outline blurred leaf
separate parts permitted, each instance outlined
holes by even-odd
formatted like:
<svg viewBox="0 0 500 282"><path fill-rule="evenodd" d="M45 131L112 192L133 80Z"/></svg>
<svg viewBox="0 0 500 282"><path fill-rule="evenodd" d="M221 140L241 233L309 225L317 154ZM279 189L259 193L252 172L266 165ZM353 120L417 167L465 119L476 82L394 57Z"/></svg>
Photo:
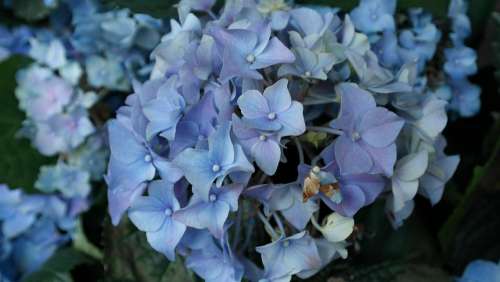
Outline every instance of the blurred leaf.
<svg viewBox="0 0 500 282"><path fill-rule="evenodd" d="M40 20L48 16L51 10L44 4L44 0L16 0L12 2L12 7L15 15L25 20L30 21L35 21Z"/></svg>
<svg viewBox="0 0 500 282"><path fill-rule="evenodd" d="M364 235L360 242L360 251L359 258L366 264L373 264L381 261L394 260L398 260L417 259L421 262L431 263L437 260L439 256L438 247L426 223L416 210L405 222L403 226L395 230L391 226L385 212L383 201L378 201L372 205L361 210L355 220L356 222L361 224Z"/></svg>
<svg viewBox="0 0 500 282"><path fill-rule="evenodd" d="M352 267L342 272L332 276L325 281L330 282L348 282L352 281L359 282L451 282L452 278L447 273L440 269L421 264L413 264L402 261L386 261L368 266L360 266Z"/></svg>
<svg viewBox="0 0 500 282"><path fill-rule="evenodd" d="M0 183L5 183L14 188L22 188L29 193L34 191L33 184L37 178L38 172L40 166L48 163L52 160L41 156L31 145L28 139L17 139L16 134L21 127L24 115L18 108L18 102L14 94L16 83L15 75L17 70L25 66L29 63L28 59L16 56L0 63L0 73L2 77L0 80L0 103L2 106L2 111L0 111L0 154L2 157L0 159Z"/></svg>
<svg viewBox="0 0 500 282"><path fill-rule="evenodd" d="M300 139L313 145L316 149L328 139L328 135L326 133L322 132L308 131L305 135L301 136Z"/></svg>
<svg viewBox="0 0 500 282"><path fill-rule="evenodd" d="M405 10L409 8L418 7L422 7L433 14L436 17L446 17L449 0L436 0L432 1L412 0L397 0L397 6L398 10ZM305 0L300 0L296 2L298 3L312 5L327 5L333 7L338 7L345 11L351 11L354 7L358 5L359 1L357 0L317 0L313 1Z"/></svg>
<svg viewBox="0 0 500 282"><path fill-rule="evenodd" d="M137 230L125 216L119 225L115 227L111 225L110 221L106 220L104 231L104 259L106 276L114 281L131 281L154 282L185 282L196 281L193 273L185 268L182 262L181 258L177 258L176 262L170 263L164 255L153 250L146 241L145 233Z"/></svg>
<svg viewBox="0 0 500 282"><path fill-rule="evenodd" d="M72 239L73 239L73 247L77 250L81 251L81 252L86 254L93 258L98 259L96 260L101 260L103 259L103 255L101 251L88 240L84 232L81 221L79 219L77 222L77 227Z"/></svg>
<svg viewBox="0 0 500 282"><path fill-rule="evenodd" d="M485 27L492 14L492 10L493 12L497 1L493 0L482 0L480 1L470 1L469 5L469 9L468 13L470 18L473 32L473 37L475 33L475 35L479 35L487 29Z"/></svg>
<svg viewBox="0 0 500 282"><path fill-rule="evenodd" d="M24 278L21 282L66 282L73 281L69 273L73 269L78 265L92 262L91 260L83 254L71 248L59 249L45 264L44 264L40 270L33 273Z"/></svg>
<svg viewBox="0 0 500 282"><path fill-rule="evenodd" d="M460 225L471 206L481 193L487 191L500 191L500 182L498 179L498 171L500 171L500 138L498 138L500 131L500 119L492 129L490 135L486 139L486 147L491 147L485 153L490 157L484 166L477 166L474 170L473 178L472 178L460 203L455 209L445 224L441 229L439 233L440 242L443 248L447 252L449 252L453 246L453 241L452 239L461 227Z"/></svg>
<svg viewBox="0 0 500 282"><path fill-rule="evenodd" d="M110 9L118 9L127 8L136 13L142 13L147 14L154 17L161 18L169 18L177 16L175 7L173 6L180 1L166 0L146 0L148 1L140 0L104 0L103 2L106 7Z"/></svg>

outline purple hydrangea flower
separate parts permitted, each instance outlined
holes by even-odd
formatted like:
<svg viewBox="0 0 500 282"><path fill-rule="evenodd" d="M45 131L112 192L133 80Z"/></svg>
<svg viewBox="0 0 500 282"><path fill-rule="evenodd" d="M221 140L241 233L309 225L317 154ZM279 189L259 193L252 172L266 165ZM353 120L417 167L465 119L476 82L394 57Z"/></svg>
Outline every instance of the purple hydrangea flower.
<svg viewBox="0 0 500 282"><path fill-rule="evenodd" d="M238 104L243 115L243 121L252 127L262 130L271 131L278 131L280 136L295 136L300 135L305 132L305 124L303 116L303 106L298 102L292 100L287 87L288 82L286 79L282 79L265 89L262 94L256 90L249 90L239 97Z"/></svg>
<svg viewBox="0 0 500 282"><path fill-rule="evenodd" d="M357 29L361 30L362 32L369 33L395 29L395 24L393 16L396 6L396 0L361 0L358 6L351 11L350 15Z"/></svg>
<svg viewBox="0 0 500 282"><path fill-rule="evenodd" d="M329 124L334 128L342 130L342 134L335 140L335 154L342 174L367 173L365 172L376 173L381 172L389 176L392 175L394 164L396 160L396 146L394 142L405 122L395 114L382 107L377 107L371 94L363 90L354 84L350 83L343 83L336 87L341 99L341 109L338 117Z"/></svg>
<svg viewBox="0 0 500 282"><path fill-rule="evenodd" d="M261 25L254 30L240 29L231 29L225 30L221 28L215 28L212 33L217 44L221 45L222 52L223 64L220 75L221 81L226 81L237 76L239 77L257 79L264 79L257 70L281 63L292 63L295 59L293 53L287 48L283 44L280 40L275 37L271 37L271 29L270 25Z"/></svg>

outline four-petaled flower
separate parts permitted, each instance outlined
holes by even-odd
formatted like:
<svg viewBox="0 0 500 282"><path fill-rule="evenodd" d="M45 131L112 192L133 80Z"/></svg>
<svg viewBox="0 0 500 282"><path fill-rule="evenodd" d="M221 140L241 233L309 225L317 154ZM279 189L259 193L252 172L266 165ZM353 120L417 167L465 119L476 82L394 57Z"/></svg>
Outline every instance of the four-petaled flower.
<svg viewBox="0 0 500 282"><path fill-rule="evenodd" d="M374 99L370 93L351 83L341 83L336 89L341 99L341 109L338 117L330 123L331 127L342 130L342 134L335 140L335 154L342 174L368 173L383 173L388 176L392 175L394 166L396 159L396 146L394 142L405 122L395 114L386 109L381 107L377 107Z"/></svg>
<svg viewBox="0 0 500 282"><path fill-rule="evenodd" d="M148 196L140 196L135 199L128 213L131 220L140 230L146 232L147 242L156 250L162 253L170 260L175 260L175 248L180 241L186 229L184 224L174 219L173 215L180 207L179 203L175 196L173 184L163 180L150 182L148 189Z"/></svg>

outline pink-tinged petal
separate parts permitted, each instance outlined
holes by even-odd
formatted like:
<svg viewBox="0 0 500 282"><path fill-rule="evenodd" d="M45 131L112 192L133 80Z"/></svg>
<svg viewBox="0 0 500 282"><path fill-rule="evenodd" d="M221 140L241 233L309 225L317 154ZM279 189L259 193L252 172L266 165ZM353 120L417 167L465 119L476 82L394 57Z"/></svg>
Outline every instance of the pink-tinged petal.
<svg viewBox="0 0 500 282"><path fill-rule="evenodd" d="M373 167L373 163L372 159L368 153L358 143L353 141L347 137L343 136L339 136L335 142L334 148L335 154L340 170L340 174L355 174L366 173L370 171Z"/></svg>
<svg viewBox="0 0 500 282"><path fill-rule="evenodd" d="M398 135L404 124L404 121L395 114L382 107L377 107L377 108L370 110L363 115L359 127L359 131L362 139L368 144L378 148L385 147L394 142Z"/></svg>
<svg viewBox="0 0 500 282"><path fill-rule="evenodd" d="M237 102L245 118L252 119L258 118L265 117L270 113L270 109L267 101L264 97L259 91L255 90L249 90L244 93L239 97Z"/></svg>

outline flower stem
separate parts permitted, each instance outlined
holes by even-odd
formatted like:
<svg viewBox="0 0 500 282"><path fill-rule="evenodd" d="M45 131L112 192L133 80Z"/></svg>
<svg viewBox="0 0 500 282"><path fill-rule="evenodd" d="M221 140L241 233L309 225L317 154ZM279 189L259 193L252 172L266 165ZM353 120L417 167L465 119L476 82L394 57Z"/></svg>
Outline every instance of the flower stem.
<svg viewBox="0 0 500 282"><path fill-rule="evenodd" d="M320 132L322 132L334 135L343 135L343 132L340 130L335 129L327 127L317 126L308 126L307 129L308 130Z"/></svg>
<svg viewBox="0 0 500 282"><path fill-rule="evenodd" d="M293 140L297 148L300 163L304 163L304 154L302 146L299 139L296 137L294 137Z"/></svg>
<svg viewBox="0 0 500 282"><path fill-rule="evenodd" d="M268 220L262 213L260 210L257 213L258 216L261 221L264 225L267 232L272 238L273 240L279 238L279 237L274 229Z"/></svg>

